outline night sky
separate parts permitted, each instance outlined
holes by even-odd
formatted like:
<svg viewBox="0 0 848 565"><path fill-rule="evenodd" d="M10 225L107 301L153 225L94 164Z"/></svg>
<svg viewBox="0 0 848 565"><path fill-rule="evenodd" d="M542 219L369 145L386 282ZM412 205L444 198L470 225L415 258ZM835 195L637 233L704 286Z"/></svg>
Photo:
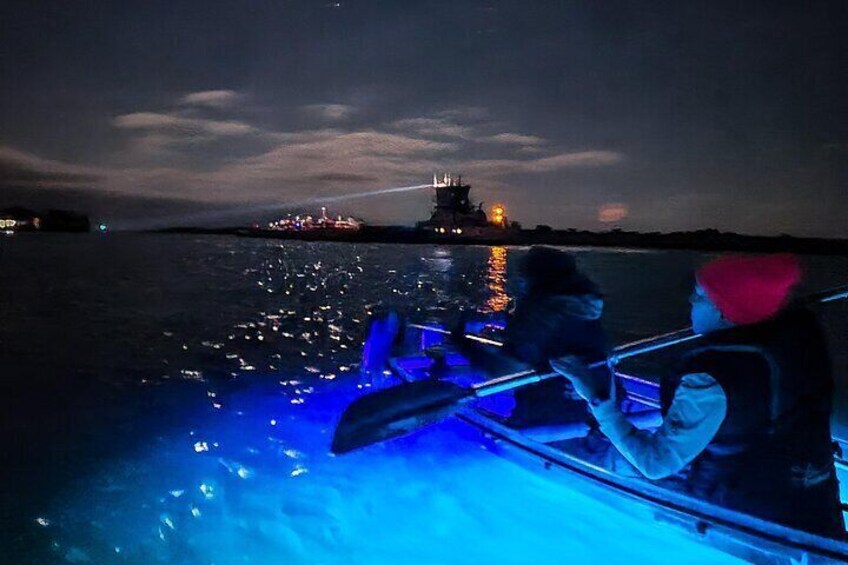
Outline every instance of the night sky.
<svg viewBox="0 0 848 565"><path fill-rule="evenodd" d="M505 204L511 218L531 228L540 223L562 228L662 231L714 228L749 233L848 236L848 2L619 2L509 2L452 0L448 2L160 1L5 1L0 8L0 205L78 208L116 227L213 208L239 211L248 207L425 183L438 171L461 173L473 186L474 200ZM334 211L357 214L372 223L412 223L428 216L431 193L423 191L338 203Z"/></svg>

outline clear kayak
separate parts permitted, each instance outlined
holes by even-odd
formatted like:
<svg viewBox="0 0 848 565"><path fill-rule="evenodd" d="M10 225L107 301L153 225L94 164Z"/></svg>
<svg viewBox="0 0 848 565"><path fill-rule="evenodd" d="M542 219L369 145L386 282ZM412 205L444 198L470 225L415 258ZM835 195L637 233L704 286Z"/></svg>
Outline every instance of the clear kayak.
<svg viewBox="0 0 848 565"><path fill-rule="evenodd" d="M646 520L659 520L676 525L702 542L750 562L800 564L848 562L848 542L815 535L712 504L645 479L616 472L581 451L578 437L585 435L586 424L566 424L545 428L518 429L510 426L507 416L514 401L509 393L484 398L459 411L457 418L479 431L479 439L488 449L533 471L547 475L604 503ZM414 381L438 377L466 386L485 380L486 376L474 370L464 357L443 346L437 361L422 351L390 359L392 376L402 381ZM627 396L621 407L637 427L649 427L659 422L658 385L647 380L619 373ZM837 471L842 485L848 480L848 466L844 460L837 458ZM433 344L431 338L422 335L418 342L422 347Z"/></svg>

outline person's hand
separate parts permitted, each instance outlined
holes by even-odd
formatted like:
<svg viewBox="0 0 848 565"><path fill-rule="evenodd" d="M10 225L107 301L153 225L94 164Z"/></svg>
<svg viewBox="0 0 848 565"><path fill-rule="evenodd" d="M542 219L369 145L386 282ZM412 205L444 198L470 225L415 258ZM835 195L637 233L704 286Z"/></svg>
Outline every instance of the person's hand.
<svg viewBox="0 0 848 565"><path fill-rule="evenodd" d="M591 403L595 403L609 399L610 395L610 379L606 377L606 372L594 372L589 370L585 363L575 356L569 355L549 360L551 367L571 382L575 390L582 398Z"/></svg>

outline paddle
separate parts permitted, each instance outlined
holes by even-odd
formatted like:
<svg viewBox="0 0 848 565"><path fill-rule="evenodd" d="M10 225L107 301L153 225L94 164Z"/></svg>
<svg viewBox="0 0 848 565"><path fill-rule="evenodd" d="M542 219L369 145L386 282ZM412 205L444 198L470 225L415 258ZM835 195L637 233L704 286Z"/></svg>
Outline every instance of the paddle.
<svg viewBox="0 0 848 565"><path fill-rule="evenodd" d="M362 396L350 404L341 417L334 434L331 451L336 454L345 453L381 441L401 436L447 418L468 401L560 376L557 372L537 373L531 369L498 377L466 388L447 381L432 380L407 382ZM621 360L700 338L690 327L617 346L608 359L591 364L589 368L596 368L609 364L613 365ZM848 297L848 285L811 295L799 301L799 305L806 305L831 302Z"/></svg>

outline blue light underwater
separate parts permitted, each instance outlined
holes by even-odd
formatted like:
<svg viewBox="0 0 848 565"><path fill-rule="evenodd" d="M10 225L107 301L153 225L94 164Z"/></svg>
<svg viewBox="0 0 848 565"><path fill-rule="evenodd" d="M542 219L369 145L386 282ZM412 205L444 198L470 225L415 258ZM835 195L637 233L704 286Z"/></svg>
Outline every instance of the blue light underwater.
<svg viewBox="0 0 848 565"><path fill-rule="evenodd" d="M34 519L52 539L56 553L71 561L112 562L118 556L131 561L162 562L419 563L552 563L573 562L730 563L733 558L694 541L671 525L640 520L489 453L476 430L456 420L415 434L336 458L327 452L337 416L354 397L373 388L369 381L342 388L336 381L332 387L303 396L281 394L280 389L249 390L224 401L212 394L208 409L197 415L197 427L160 439L134 455L105 463L98 473L69 486L60 504ZM292 403L292 396L307 399L302 403Z"/></svg>

